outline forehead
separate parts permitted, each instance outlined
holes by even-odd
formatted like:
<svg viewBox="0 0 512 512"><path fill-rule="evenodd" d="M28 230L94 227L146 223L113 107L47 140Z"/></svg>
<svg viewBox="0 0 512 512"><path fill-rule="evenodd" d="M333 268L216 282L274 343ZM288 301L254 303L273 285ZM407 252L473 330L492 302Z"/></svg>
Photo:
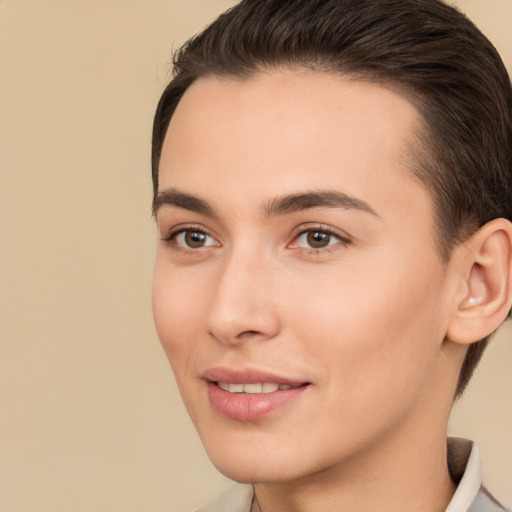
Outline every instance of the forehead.
<svg viewBox="0 0 512 512"><path fill-rule="evenodd" d="M298 192L297 188L333 188L375 203L375 210L389 202L409 204L411 196L427 194L410 170L409 145L420 123L417 111L407 99L388 88L343 76L305 70L288 70L264 71L244 80L213 76L198 80L186 91L171 120L164 143L160 166L160 190L173 187L200 195L225 192L230 201L239 203ZM426 204L424 196L420 204Z"/></svg>
<svg viewBox="0 0 512 512"><path fill-rule="evenodd" d="M367 143L373 134L387 128L393 142L399 144L410 136L419 118L417 111L405 96L393 91L390 87L379 85L344 75L299 69L270 69L252 75L248 78L235 78L219 76L210 76L196 80L183 95L172 118L168 132L172 132L175 125L179 124L179 130L188 129L200 136L202 128L209 129L208 122L215 122L223 132L231 127L235 129L244 128L243 132L261 129L269 134L270 122L276 132L285 126L289 136L293 124L305 135L306 126L311 131L322 128L326 130L346 122L365 129L368 134ZM297 129L294 134L300 135Z"/></svg>

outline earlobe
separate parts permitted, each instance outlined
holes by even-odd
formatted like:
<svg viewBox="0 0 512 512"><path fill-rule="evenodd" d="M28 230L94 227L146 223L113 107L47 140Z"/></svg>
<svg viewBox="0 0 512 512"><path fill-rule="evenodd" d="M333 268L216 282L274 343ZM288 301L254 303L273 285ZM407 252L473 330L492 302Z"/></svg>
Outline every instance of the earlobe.
<svg viewBox="0 0 512 512"><path fill-rule="evenodd" d="M464 252L458 263L461 267L460 274L465 295L455 303L447 334L448 339L457 343L470 344L486 337L499 327L510 310L512 302L512 224L505 219L499 218L487 223L466 242L462 248Z"/></svg>

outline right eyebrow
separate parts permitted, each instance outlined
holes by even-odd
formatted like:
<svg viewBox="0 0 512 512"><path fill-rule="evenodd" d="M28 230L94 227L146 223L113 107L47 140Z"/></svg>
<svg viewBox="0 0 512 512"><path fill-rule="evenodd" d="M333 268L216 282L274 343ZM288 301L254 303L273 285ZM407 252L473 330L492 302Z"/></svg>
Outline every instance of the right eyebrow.
<svg viewBox="0 0 512 512"><path fill-rule="evenodd" d="M216 217L215 213L212 207L205 201L194 196L184 193L172 188L170 188L165 190L159 191L153 203L153 215L156 215L160 208L166 205L191 211L210 217Z"/></svg>

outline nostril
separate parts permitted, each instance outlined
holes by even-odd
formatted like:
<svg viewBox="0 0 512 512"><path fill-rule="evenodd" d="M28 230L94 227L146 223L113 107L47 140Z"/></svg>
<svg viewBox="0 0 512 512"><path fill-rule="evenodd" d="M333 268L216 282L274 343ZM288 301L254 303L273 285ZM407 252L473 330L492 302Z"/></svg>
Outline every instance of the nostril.
<svg viewBox="0 0 512 512"><path fill-rule="evenodd" d="M247 339L262 338L266 338L265 334L257 330L245 330L241 332L236 336L236 339L241 340Z"/></svg>

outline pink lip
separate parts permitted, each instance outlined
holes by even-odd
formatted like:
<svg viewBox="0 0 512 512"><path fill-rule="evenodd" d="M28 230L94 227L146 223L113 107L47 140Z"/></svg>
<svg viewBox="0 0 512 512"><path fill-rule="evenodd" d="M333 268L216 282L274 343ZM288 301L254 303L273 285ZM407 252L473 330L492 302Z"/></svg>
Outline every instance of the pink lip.
<svg viewBox="0 0 512 512"><path fill-rule="evenodd" d="M207 370L202 375L203 379L212 382L243 383L252 383L267 382L281 384L285 384L296 387L304 384L307 382L295 380L269 372L252 369L232 369L224 367L215 367Z"/></svg>
<svg viewBox="0 0 512 512"><path fill-rule="evenodd" d="M308 382L294 380L271 373L254 370L235 370L222 367L215 367L204 372L203 379L207 381L209 401L212 406L217 412L226 417L242 421L253 421L264 417L286 405L300 396L308 386ZM278 390L273 392L256 394L231 393L220 388L216 382L223 382L232 384L241 383L262 383L267 382L294 386L287 390Z"/></svg>

